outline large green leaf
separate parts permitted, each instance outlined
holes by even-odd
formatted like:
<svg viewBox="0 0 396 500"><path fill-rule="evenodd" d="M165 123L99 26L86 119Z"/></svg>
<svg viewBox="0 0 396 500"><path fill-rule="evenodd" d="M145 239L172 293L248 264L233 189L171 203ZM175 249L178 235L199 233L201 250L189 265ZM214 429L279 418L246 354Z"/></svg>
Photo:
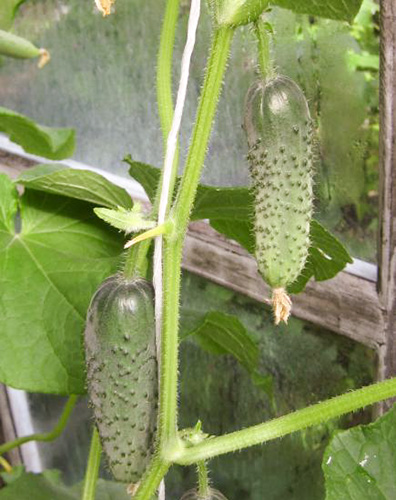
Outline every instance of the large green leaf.
<svg viewBox="0 0 396 500"><path fill-rule="evenodd" d="M343 432L339 432L333 437L324 454L322 465L325 477L326 495L326 500L392 500L396 498L396 406L372 424L358 426Z"/></svg>
<svg viewBox="0 0 396 500"><path fill-rule="evenodd" d="M0 491L0 500L77 500L81 499L83 488L83 482L71 487L67 487L63 484L60 471L53 469L45 471L41 474L26 473L23 467L14 467L12 473L2 473L1 475L7 486ZM129 500L130 498L126 491L126 485L98 478L95 494L95 500Z"/></svg>
<svg viewBox="0 0 396 500"><path fill-rule="evenodd" d="M16 181L28 188L78 199L89 202L102 207L115 208L121 206L125 208L131 208L132 204L131 198L125 190L113 184L99 174L89 171L72 169L63 165L57 164L45 165L38 165L23 172Z"/></svg>
<svg viewBox="0 0 396 500"><path fill-rule="evenodd" d="M204 350L216 355L225 354L229 354L236 358L239 363L248 371L251 376L254 383L259 386L267 393L269 397L272 397L272 376L263 376L258 372L259 350L258 346L244 326L237 317L217 311L211 311L204 316L196 327L185 336L193 336Z"/></svg>
<svg viewBox="0 0 396 500"><path fill-rule="evenodd" d="M85 393L82 336L86 312L91 297L102 280L116 271L122 249L122 239L119 234L96 218L89 203L26 189L26 193L19 200L21 232L15 232L12 219L16 214L17 195L13 184L7 176L0 175L1 212L0 217L0 344L0 381L14 387L31 391L64 394Z"/></svg>
<svg viewBox="0 0 396 500"><path fill-rule="evenodd" d="M12 141L20 145L26 152L47 158L53 160L60 160L72 156L75 148L75 134L73 129L63 128L51 128L39 125L29 118L0 106L0 132L6 133Z"/></svg>
<svg viewBox="0 0 396 500"><path fill-rule="evenodd" d="M283 0L271 0L271 4L280 6L281 7L289 9L297 13L307 14L313 16L319 16L332 19L347 21L351 22L359 11L362 1L363 0Z"/></svg>
<svg viewBox="0 0 396 500"><path fill-rule="evenodd" d="M0 5L0 29L5 30L9 30L12 26L16 13L19 7L25 0L1 0Z"/></svg>
<svg viewBox="0 0 396 500"><path fill-rule="evenodd" d="M46 471L46 473L40 474L27 473L20 470L16 470L15 479L12 474L8 474L7 481L8 485L0 490L0 500L48 500L52 499L61 500L77 500L78 497L61 483L58 471Z"/></svg>
<svg viewBox="0 0 396 500"><path fill-rule="evenodd" d="M255 247L253 220L253 211L254 201L249 189L245 187L239 188L221 188L199 185L195 203L191 216L191 220L209 219L212 227L229 238L236 241L254 255ZM353 260L338 239L330 233L317 220L312 220L310 230L311 245L306 265L299 278L289 288L290 293L298 293L302 291L310 278L314 277L318 282L332 278ZM140 182L152 201L155 195L156 188L160 178L160 171L154 167L134 161L127 157L126 161L130 164L130 175Z"/></svg>

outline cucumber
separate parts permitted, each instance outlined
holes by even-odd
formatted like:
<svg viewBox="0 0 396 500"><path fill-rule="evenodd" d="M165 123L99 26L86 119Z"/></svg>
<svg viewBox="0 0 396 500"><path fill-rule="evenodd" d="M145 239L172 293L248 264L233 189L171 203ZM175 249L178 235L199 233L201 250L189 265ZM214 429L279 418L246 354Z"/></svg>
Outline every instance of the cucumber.
<svg viewBox="0 0 396 500"><path fill-rule="evenodd" d="M103 449L110 469L116 480L127 483L135 483L141 478L153 453L157 420L158 394L158 379L155 334L154 297L153 287L147 280L140 278L129 280L117 274L104 281L93 297L88 312L85 333L85 345L87 372L88 391Z"/></svg>
<svg viewBox="0 0 396 500"><path fill-rule="evenodd" d="M25 59L40 57L39 67L43 67L48 62L50 57L47 50L38 48L28 40L3 30L0 30L0 54L10 57Z"/></svg>
<svg viewBox="0 0 396 500"><path fill-rule="evenodd" d="M260 274L273 290L273 304L276 325L282 320L287 322L292 303L284 290L297 279L305 264L310 244L309 235L313 201L313 129L307 101L302 91L294 81L284 76L277 76L265 82L261 81L257 82L249 89L246 101L245 126L249 148L248 158L250 165L251 182L255 201L255 216L256 258Z"/></svg>

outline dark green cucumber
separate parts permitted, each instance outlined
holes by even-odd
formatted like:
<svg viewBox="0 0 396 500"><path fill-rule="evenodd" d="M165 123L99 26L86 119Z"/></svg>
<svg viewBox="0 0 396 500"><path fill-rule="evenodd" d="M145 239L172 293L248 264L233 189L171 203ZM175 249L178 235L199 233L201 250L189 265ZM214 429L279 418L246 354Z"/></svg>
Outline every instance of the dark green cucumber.
<svg viewBox="0 0 396 500"><path fill-rule="evenodd" d="M112 473L116 480L127 483L135 483L140 479L146 468L153 452L157 419L158 391L158 382L155 335L154 297L152 284L141 278L129 280L117 275L105 280L95 294L89 307L85 332L85 344L87 368L88 391L103 449Z"/></svg>
<svg viewBox="0 0 396 500"><path fill-rule="evenodd" d="M302 91L294 81L284 76L278 76L266 82L259 81L252 86L248 93L246 104L245 127L250 148L249 157L253 193L255 197L255 216L256 258L259 270L264 279L274 290L274 302L281 300L287 311L280 317L275 310L276 322L286 320L290 311L290 300L284 291L298 277L304 266L310 245L309 234L313 200L313 174L312 125L307 101Z"/></svg>

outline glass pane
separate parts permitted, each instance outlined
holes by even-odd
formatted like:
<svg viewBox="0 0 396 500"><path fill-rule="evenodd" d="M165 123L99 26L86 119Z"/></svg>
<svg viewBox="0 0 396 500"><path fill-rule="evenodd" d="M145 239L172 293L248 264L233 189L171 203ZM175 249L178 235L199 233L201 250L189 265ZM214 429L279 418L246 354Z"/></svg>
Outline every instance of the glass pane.
<svg viewBox="0 0 396 500"><path fill-rule="evenodd" d="M249 374L231 355L213 355L201 348L193 334L181 342L180 387L180 426L193 427L198 419L202 420L204 432L220 434L261 422L349 390L373 382L376 360L374 351L348 339L292 318L288 326L274 327L269 309L261 304L190 274L184 272L181 323L181 334L185 335L193 330L207 311L220 311L238 318L258 345L260 350L258 370L261 375L272 375L274 384L274 401L273 405L263 389L253 383ZM293 500L322 500L324 496L322 471L320 467L322 454L331 432L338 428L370 421L369 409L284 438L235 454L224 456L211 462L210 467L213 485L223 491L229 500L262 500L264 493L266 500L288 499ZM59 467L70 484L83 478L90 434L90 416L84 400L74 414L66 434L56 443L39 444L46 467ZM60 398L32 394L30 398L35 426L40 430L51 428L60 412ZM182 493L195 485L195 468L174 467L167 479L168 499L179 499Z"/></svg>
<svg viewBox="0 0 396 500"><path fill-rule="evenodd" d="M93 8L93 1L32 0L24 5L16 22L15 31L48 48L52 55L51 63L40 71L33 62L4 60L0 73L0 104L27 114L46 125L75 127L78 132L78 147L74 159L127 176L127 168L121 161L127 152L137 159L160 167L162 159L162 141L157 117L155 89L155 61L164 2L160 0L117 1L115 15L105 19ZM378 175L378 73L375 69L378 62L377 4L370 0L365 0L361 13L352 28L345 23L310 18L277 8L273 9L270 19L276 34L273 50L276 68L296 80L306 92L318 130L316 191L317 197L316 215L332 230L337 232L356 257L374 261L377 221ZM244 100L247 89L257 76L255 42L250 28L238 29L203 176L204 183L223 185L244 185L249 182L246 155L247 151L246 140L242 129ZM182 133L182 158L185 153L194 116L210 37L210 22L204 6L194 58ZM179 70L179 61L184 43L189 1L183 1L175 55L175 83Z"/></svg>

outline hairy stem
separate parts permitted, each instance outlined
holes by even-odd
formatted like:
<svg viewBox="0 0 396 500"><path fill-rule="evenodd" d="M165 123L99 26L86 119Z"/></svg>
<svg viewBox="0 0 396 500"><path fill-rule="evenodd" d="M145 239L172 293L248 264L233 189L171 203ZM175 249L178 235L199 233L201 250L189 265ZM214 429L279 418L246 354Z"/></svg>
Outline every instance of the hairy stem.
<svg viewBox="0 0 396 500"><path fill-rule="evenodd" d="M179 10L180 0L168 0L166 6L161 33L160 43L157 61L157 96L158 110L163 137L164 149L165 151L168 135L171 128L173 116L172 79L172 60ZM147 268L147 254L150 247L151 241L143 241L137 246L130 249L127 255L124 272L127 277L142 276L146 276ZM177 174L178 160L178 147L177 147L173 163L169 191L171 195L169 198L168 208L171 201ZM163 170L161 176L151 214L153 220L157 215L159 206L163 176Z"/></svg>
<svg viewBox="0 0 396 500"><path fill-rule="evenodd" d="M38 441L47 442L52 441L59 437L62 433L68 421L70 415L79 397L75 395L71 395L68 399L60 418L53 430L48 433L39 433L21 437L13 441L7 442L0 446L0 455L5 453L28 442L33 441Z"/></svg>
<svg viewBox="0 0 396 500"><path fill-rule="evenodd" d="M155 456L149 468L143 477L140 485L136 493L132 498L135 500L150 500L159 486L161 481L167 472L169 468L170 464L163 461L161 457Z"/></svg>
<svg viewBox="0 0 396 500"><path fill-rule="evenodd" d="M206 73L190 147L182 180L175 206L171 213L176 225L177 236L170 239L165 238L164 245L164 307L162 331L161 375L160 404L161 412L159 426L159 435L162 446L166 446L167 441L176 436L177 428L177 394L178 372L178 330L181 265L183 241L200 176L216 109L220 93L231 41L233 33L233 29L220 29L215 32Z"/></svg>
<svg viewBox="0 0 396 500"><path fill-rule="evenodd" d="M188 224L190 212L193 204L203 165L211 132L229 53L230 45L234 32L233 28L220 28L215 31L202 92L197 113L197 118L192 135L192 139L186 162L184 173L179 188L174 208L172 212L175 219L177 229L183 238Z"/></svg>
<svg viewBox="0 0 396 500"><path fill-rule="evenodd" d="M200 461L202 462L198 462L197 466L198 474L198 491L199 497L201 497L205 499L208 497L209 493L209 478L208 471L205 461Z"/></svg>
<svg viewBox="0 0 396 500"><path fill-rule="evenodd" d="M82 496L82 500L95 500L96 485L98 477L101 458L101 446L98 432L96 426L94 426L92 437L87 467L84 482L84 487Z"/></svg>
<svg viewBox="0 0 396 500"><path fill-rule="evenodd" d="M157 94L158 110L163 137L164 149L165 149L168 136L172 125L173 113L172 82L172 60L179 9L180 0L168 0L166 5L161 34L160 43L157 60Z"/></svg>
<svg viewBox="0 0 396 500"><path fill-rule="evenodd" d="M160 383L160 409L158 437L159 441L159 456L155 458L148 472L144 477L134 500L147 500L151 498L170 465L163 457L169 442L176 440L177 430L177 396L178 374L178 327L181 267L182 251L185 232L200 176L220 92L234 29L219 29L214 36L193 134L182 182L186 187L188 194L183 191L179 191L177 206L173 212L173 216L178 220L177 237L165 238L164 243L163 272L164 308L162 320L162 337Z"/></svg>
<svg viewBox="0 0 396 500"><path fill-rule="evenodd" d="M186 449L176 458L175 462L182 465L188 465L224 454L236 451L274 439L308 427L322 423L328 420L359 409L366 406L394 396L396 395L396 377L382 382L378 383L344 394L270 421L225 435L213 438Z"/></svg>
<svg viewBox="0 0 396 500"><path fill-rule="evenodd" d="M270 79L273 75L273 70L270 52L270 32L267 23L260 19L255 23L254 27L254 31L257 39L258 45L258 60L260 71L261 76L263 80Z"/></svg>

